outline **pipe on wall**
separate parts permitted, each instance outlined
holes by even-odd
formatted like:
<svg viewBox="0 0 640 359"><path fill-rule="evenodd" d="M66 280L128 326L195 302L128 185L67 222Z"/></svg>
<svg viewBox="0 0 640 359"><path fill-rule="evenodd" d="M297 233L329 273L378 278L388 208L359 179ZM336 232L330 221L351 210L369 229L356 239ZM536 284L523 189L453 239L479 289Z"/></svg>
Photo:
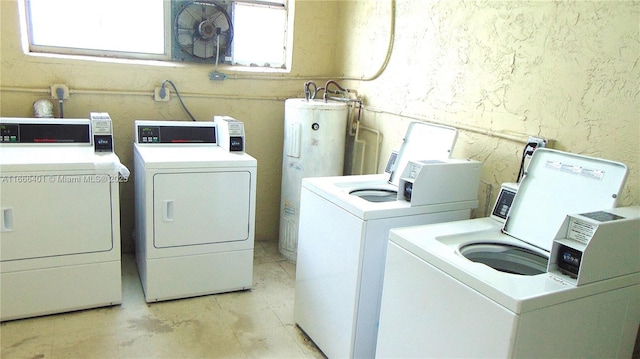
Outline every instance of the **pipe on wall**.
<svg viewBox="0 0 640 359"><path fill-rule="evenodd" d="M497 132L488 129L471 126L459 122L439 121L431 119L423 118L413 115L409 115L392 112L384 109L367 106L363 110L373 113L384 114L396 116L409 119L440 125L452 127L460 130L506 140L518 143L524 144L528 143L529 138L529 134L512 134Z"/></svg>
<svg viewBox="0 0 640 359"><path fill-rule="evenodd" d="M457 122L453 123L418 117L418 116L402 114L379 108L368 106L363 108L366 112L385 114L436 124L453 127L461 130L523 144L527 143L529 138L529 134L509 134L492 131L488 129L475 127ZM201 93L181 93L182 96L196 98L211 98L231 100L235 99L267 101L283 101L291 97L269 96L244 96L240 97L236 96ZM70 89L70 94L85 95L107 95L138 96L153 97L153 91L133 91L111 90L75 89ZM49 95L50 89L11 87L0 87L0 92L17 92Z"/></svg>
<svg viewBox="0 0 640 359"><path fill-rule="evenodd" d="M141 96L153 98L154 94L153 90L147 91L142 90L138 91L108 90L80 89L70 89L69 94L84 95L109 95L132 96ZM275 101L284 101L290 97L268 96L247 96L243 95L242 97L227 95L200 93L181 93L181 96L185 97L200 98L233 99L252 100ZM50 95L50 89L11 87L0 87L0 92L15 92Z"/></svg>

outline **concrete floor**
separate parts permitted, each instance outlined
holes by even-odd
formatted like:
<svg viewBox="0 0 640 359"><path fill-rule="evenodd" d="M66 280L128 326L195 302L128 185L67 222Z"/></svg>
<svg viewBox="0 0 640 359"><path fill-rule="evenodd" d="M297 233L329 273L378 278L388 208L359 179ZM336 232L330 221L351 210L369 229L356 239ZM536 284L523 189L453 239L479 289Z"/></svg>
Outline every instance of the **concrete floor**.
<svg viewBox="0 0 640 359"><path fill-rule="evenodd" d="M295 275L295 264L288 261L278 253L277 241L261 241L255 243L254 262L254 285L252 290L147 304L140 283L133 254L122 255L123 281L123 298L122 305L6 322L0 325L1 358L173 358L325 358L322 354L294 323L293 314Z"/></svg>

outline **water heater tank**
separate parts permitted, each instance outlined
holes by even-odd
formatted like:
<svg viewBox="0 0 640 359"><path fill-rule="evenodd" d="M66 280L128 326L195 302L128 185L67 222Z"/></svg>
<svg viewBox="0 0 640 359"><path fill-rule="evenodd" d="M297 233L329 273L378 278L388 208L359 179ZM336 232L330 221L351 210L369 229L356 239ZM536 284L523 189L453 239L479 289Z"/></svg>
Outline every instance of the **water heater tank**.
<svg viewBox="0 0 640 359"><path fill-rule="evenodd" d="M346 103L318 100L294 99L288 99L285 103L283 162L281 194L280 217L279 250L289 260L296 261L301 185L302 178L310 177L341 176L343 172L346 130L348 114L348 107Z"/></svg>

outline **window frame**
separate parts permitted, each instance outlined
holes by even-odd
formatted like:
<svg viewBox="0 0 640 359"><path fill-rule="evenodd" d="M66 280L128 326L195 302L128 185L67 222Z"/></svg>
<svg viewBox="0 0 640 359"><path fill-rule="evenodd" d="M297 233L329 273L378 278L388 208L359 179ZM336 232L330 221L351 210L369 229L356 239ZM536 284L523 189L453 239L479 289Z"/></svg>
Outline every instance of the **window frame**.
<svg viewBox="0 0 640 359"><path fill-rule="evenodd" d="M33 44L29 10L28 0L20 0L20 8L23 45L25 53L41 56L56 56L84 58L109 59L116 61L136 60L147 61L159 61L169 64L182 64L187 65L198 64L215 65L215 58L210 61L184 61L173 59L172 52L174 44L173 33L172 8L173 0L163 1L164 24L164 52L160 54L107 50L99 50L58 46L40 45ZM243 69L253 69L259 72L274 70L290 70L292 52L290 48L293 40L291 35L292 23L292 13L290 5L291 0L285 0L281 3L267 0L229 0L232 2L264 7L281 7L285 14L285 27L282 35L284 39L283 62L281 67L256 65L255 64L247 65L239 64L234 61L230 64L220 60L219 65L225 67L235 67Z"/></svg>

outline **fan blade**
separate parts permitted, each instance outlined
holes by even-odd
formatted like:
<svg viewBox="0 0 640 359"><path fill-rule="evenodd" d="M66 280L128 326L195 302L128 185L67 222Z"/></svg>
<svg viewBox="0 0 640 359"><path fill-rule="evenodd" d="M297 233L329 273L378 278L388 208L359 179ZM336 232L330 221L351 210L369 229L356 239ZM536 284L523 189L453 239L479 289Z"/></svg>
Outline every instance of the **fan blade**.
<svg viewBox="0 0 640 359"><path fill-rule="evenodd" d="M196 10L194 14L194 10L191 5L181 11L178 17L178 24L184 28L195 28L200 21L200 13Z"/></svg>
<svg viewBox="0 0 640 359"><path fill-rule="evenodd" d="M189 29L178 29L177 38L179 44L184 47L184 46L191 47L193 43L194 39L193 38L193 30Z"/></svg>
<svg viewBox="0 0 640 359"><path fill-rule="evenodd" d="M199 38L194 39L193 46L193 55L202 58L208 58L215 57L216 51L215 41L211 40L203 40Z"/></svg>
<svg viewBox="0 0 640 359"><path fill-rule="evenodd" d="M226 17L223 13L220 12L210 17L208 20L214 22L215 26L222 29L222 31L226 31L229 27L229 25L228 21Z"/></svg>

